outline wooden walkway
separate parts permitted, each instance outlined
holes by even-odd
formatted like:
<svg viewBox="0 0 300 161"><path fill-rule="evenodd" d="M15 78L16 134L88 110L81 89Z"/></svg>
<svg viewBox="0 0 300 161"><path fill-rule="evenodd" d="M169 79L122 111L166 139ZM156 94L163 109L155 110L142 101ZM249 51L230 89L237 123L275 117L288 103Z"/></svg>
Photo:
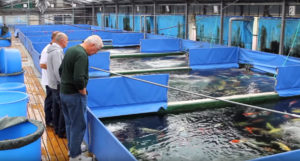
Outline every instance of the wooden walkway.
<svg viewBox="0 0 300 161"><path fill-rule="evenodd" d="M27 52L23 45L20 43L18 39L12 39L12 48L17 48L21 52L22 56L22 65L25 72L24 77L24 81L26 85L28 96L29 94L28 113L28 117L35 120L42 121L45 126L45 116L43 107L44 107L45 92L39 80L39 79L35 73L31 57ZM41 139L41 147L42 157L41 155L43 161L69 161L68 157L67 140L65 139L60 139L55 133L53 128L45 128L44 132Z"/></svg>

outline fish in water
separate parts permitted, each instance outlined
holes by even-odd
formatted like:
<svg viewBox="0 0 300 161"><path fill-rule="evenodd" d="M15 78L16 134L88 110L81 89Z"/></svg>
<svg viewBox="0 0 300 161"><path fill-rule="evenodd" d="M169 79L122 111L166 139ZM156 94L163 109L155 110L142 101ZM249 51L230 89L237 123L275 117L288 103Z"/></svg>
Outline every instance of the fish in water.
<svg viewBox="0 0 300 161"><path fill-rule="evenodd" d="M276 133L280 133L282 130L279 128L275 128L270 124L272 123L267 122L266 124L266 128L270 130L268 132L271 134Z"/></svg>
<svg viewBox="0 0 300 161"><path fill-rule="evenodd" d="M277 141L271 141L271 143L278 146L281 150L286 151L291 151L291 150L288 146L281 142Z"/></svg>
<svg viewBox="0 0 300 161"><path fill-rule="evenodd" d="M293 109L292 111L293 113L297 113L300 114L300 109Z"/></svg>
<svg viewBox="0 0 300 161"><path fill-rule="evenodd" d="M141 132L142 131L144 133L149 133L156 134L161 133L161 131L156 129L146 128L139 128Z"/></svg>
<svg viewBox="0 0 300 161"><path fill-rule="evenodd" d="M242 114L246 117L252 117L250 118L256 117L259 112L246 112Z"/></svg>

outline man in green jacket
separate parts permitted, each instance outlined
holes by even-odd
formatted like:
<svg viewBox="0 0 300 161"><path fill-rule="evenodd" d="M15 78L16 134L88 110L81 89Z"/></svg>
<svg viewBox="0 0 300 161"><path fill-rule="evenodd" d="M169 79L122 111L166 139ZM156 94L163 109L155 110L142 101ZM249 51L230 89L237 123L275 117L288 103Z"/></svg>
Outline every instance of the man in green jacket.
<svg viewBox="0 0 300 161"><path fill-rule="evenodd" d="M70 160L92 160L92 158L83 156L81 150L81 146L86 128L86 122L85 124L84 114L86 110L87 93L86 88L88 81L88 57L95 54L103 47L103 43L100 37L96 35L92 35L85 39L82 44L71 47L67 50L59 70L61 77L60 95L62 106L62 110L64 115L66 127L66 131L70 156Z"/></svg>

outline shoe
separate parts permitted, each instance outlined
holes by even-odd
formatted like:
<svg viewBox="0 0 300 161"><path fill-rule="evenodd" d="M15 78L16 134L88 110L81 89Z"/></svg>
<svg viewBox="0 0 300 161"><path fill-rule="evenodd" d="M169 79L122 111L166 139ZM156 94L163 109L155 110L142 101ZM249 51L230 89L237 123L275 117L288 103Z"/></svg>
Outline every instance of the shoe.
<svg viewBox="0 0 300 161"><path fill-rule="evenodd" d="M74 158L70 157L69 161L91 161L94 159L91 157L87 157L82 154L80 154L80 155Z"/></svg>
<svg viewBox="0 0 300 161"><path fill-rule="evenodd" d="M82 152L86 152L88 150L86 145L83 143L81 145L81 150Z"/></svg>
<svg viewBox="0 0 300 161"><path fill-rule="evenodd" d="M86 152L88 150L87 146L83 143L81 145L81 150L82 152ZM68 156L70 156L70 151L68 151Z"/></svg>

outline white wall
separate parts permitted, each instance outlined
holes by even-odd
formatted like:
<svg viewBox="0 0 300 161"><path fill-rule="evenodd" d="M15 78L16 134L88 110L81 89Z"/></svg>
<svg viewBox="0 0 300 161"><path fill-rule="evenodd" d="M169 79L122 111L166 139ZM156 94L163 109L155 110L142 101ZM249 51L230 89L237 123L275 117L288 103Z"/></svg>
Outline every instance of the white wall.
<svg viewBox="0 0 300 161"><path fill-rule="evenodd" d="M4 20L3 23L4 21L7 25L22 24L28 24L28 16L26 15L15 15L11 16L4 16Z"/></svg>

